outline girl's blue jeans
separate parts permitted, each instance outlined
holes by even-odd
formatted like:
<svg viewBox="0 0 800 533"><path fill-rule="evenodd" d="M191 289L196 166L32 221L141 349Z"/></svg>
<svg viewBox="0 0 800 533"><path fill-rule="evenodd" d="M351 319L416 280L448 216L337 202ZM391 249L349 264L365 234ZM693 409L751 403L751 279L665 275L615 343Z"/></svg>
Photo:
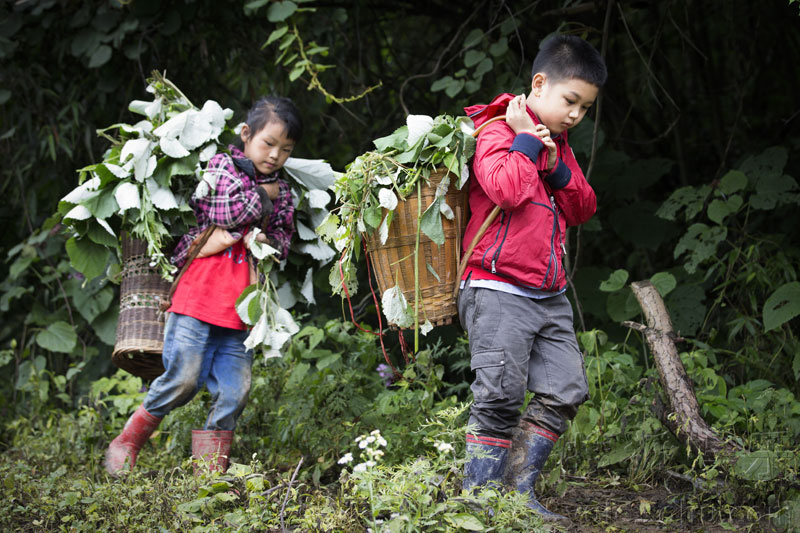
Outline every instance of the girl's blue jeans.
<svg viewBox="0 0 800 533"><path fill-rule="evenodd" d="M211 394L212 404L204 428L206 430L233 430L246 403L251 384L252 351L245 348L243 343L249 332L220 327L185 315L170 313L166 321L164 347L162 356L165 372L152 382L144 402L144 408L153 416L161 418L175 408L187 404L205 384Z"/></svg>

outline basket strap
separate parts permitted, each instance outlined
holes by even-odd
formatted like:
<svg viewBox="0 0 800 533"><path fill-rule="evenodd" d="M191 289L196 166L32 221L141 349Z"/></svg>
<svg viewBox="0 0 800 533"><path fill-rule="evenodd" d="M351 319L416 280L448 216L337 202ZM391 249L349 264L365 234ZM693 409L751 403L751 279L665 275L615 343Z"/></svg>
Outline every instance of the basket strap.
<svg viewBox="0 0 800 533"><path fill-rule="evenodd" d="M477 244L486 232L501 210L500 206L496 205L487 217L472 240L462 259L458 263L458 270L453 294L453 298L457 299L460 288L460 282L472 253ZM506 115L499 115L489 120L484 123L473 132L472 136L476 138L485 127L494 122L505 119Z"/></svg>
<svg viewBox="0 0 800 533"><path fill-rule="evenodd" d="M172 298L181 278L192 262L199 254L201 250L206 243L216 227L216 226L212 224L201 234L198 240L194 241L190 247L190 251L186 260L183 266L178 274L175 278L165 299L161 301L159 308L163 313L171 306Z"/></svg>

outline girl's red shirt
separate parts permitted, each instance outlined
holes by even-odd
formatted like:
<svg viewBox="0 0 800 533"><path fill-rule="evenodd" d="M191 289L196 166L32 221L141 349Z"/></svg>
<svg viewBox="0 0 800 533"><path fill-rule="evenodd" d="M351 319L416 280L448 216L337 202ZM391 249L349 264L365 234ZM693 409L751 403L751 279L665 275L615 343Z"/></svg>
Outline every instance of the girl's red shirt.
<svg viewBox="0 0 800 533"><path fill-rule="evenodd" d="M246 287L250 284L250 271L246 250L241 239L224 251L209 257L197 258L191 263L179 282L172 299L172 304L168 311L190 316L199 320L215 325L238 330L245 330L249 327L242 321L235 309L235 301Z"/></svg>

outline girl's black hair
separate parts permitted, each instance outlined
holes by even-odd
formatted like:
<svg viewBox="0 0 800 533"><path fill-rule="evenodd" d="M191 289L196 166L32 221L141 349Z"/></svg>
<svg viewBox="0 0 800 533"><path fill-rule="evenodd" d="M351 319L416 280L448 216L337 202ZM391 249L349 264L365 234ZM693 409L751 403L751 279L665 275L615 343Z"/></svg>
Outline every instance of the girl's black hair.
<svg viewBox="0 0 800 533"><path fill-rule="evenodd" d="M546 38L542 43L533 63L532 76L539 72L544 72L554 83L576 78L601 88L607 80L607 71L605 63L598 51L588 42L576 36L562 35L557 35Z"/></svg>
<svg viewBox="0 0 800 533"><path fill-rule="evenodd" d="M274 121L280 121L285 125L287 137L297 143L300 141L303 133L303 124L299 111L291 99L272 95L259 99L250 110L247 115L246 123L249 129L251 138L266 125Z"/></svg>

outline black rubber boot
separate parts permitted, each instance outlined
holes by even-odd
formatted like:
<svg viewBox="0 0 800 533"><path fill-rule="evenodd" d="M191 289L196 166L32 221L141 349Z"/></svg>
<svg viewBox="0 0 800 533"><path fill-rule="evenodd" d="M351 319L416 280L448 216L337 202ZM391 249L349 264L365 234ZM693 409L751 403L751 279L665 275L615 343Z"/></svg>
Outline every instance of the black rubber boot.
<svg viewBox="0 0 800 533"><path fill-rule="evenodd" d="M466 445L467 461L464 467L464 479L462 485L463 490L469 490L486 485L498 487L500 485L506 465L506 461L511 442L510 440L495 438L486 436L466 434Z"/></svg>
<svg viewBox="0 0 800 533"><path fill-rule="evenodd" d="M505 484L521 493L528 492L528 507L540 515L544 521L569 523L568 518L548 510L538 502L534 490L535 484L559 435L523 420L514 432L511 451L504 477Z"/></svg>

